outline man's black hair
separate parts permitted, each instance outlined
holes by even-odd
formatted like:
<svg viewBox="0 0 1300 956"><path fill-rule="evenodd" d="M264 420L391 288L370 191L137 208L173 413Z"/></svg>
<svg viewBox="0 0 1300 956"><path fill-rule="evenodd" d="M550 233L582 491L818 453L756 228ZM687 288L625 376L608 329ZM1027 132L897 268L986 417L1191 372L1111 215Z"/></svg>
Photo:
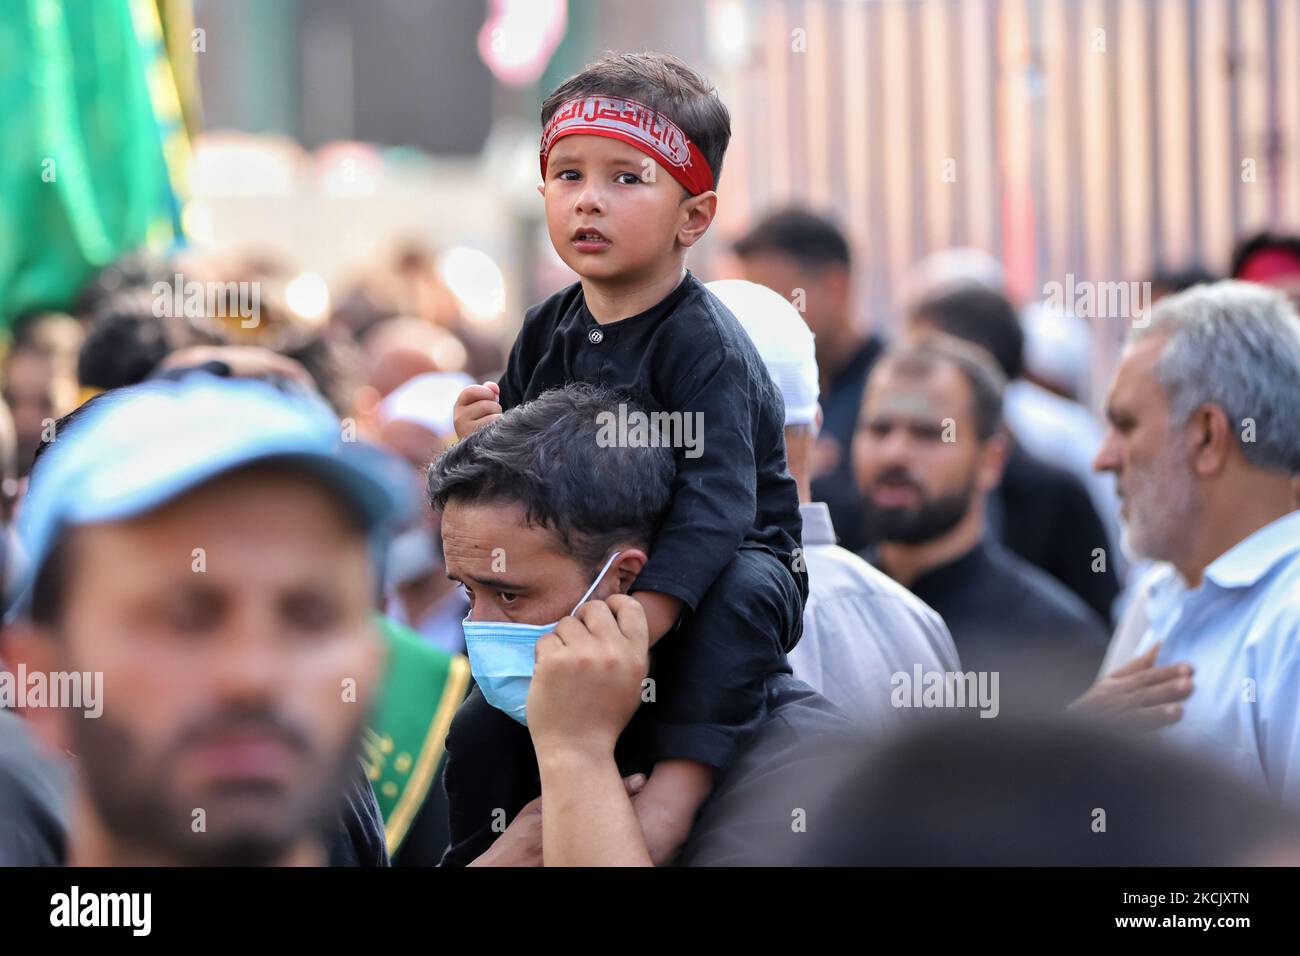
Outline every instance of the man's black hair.
<svg viewBox="0 0 1300 956"><path fill-rule="evenodd" d="M93 320L78 357L77 375L81 386L107 390L144 381L158 365L175 347L172 336L163 320L152 315L152 297L141 289L131 293L120 294L107 301Z"/></svg>
<svg viewBox="0 0 1300 956"><path fill-rule="evenodd" d="M1220 277L1200 265L1192 265L1172 270L1160 270L1153 274L1150 280L1152 300L1184 291L1197 285L1210 284L1219 281Z"/></svg>
<svg viewBox="0 0 1300 956"><path fill-rule="evenodd" d="M766 253L775 253L794 259L804 268L819 269L829 265L838 265L848 268L851 263L850 247L842 230L830 219L803 208L788 208L773 212L765 217L744 236L735 243L735 252L743 259Z"/></svg>
<svg viewBox="0 0 1300 956"><path fill-rule="evenodd" d="M545 392L535 400L515 408L448 449L429 468L427 484L431 506L439 512L451 501L470 503L512 503L521 506L529 523L554 531L563 547L585 566L598 567L618 542L635 541L650 546L669 508L675 471L673 451L666 447L630 447L599 441L605 412L617 418L621 402L630 416L642 408L619 393L603 387L575 384Z"/></svg>
<svg viewBox="0 0 1300 956"><path fill-rule="evenodd" d="M995 358L1008 382L1020 378L1024 369L1024 333L1015 307L1003 293L980 286L972 285L924 299L911 308L910 321L922 320L931 324L940 331L983 347Z"/></svg>

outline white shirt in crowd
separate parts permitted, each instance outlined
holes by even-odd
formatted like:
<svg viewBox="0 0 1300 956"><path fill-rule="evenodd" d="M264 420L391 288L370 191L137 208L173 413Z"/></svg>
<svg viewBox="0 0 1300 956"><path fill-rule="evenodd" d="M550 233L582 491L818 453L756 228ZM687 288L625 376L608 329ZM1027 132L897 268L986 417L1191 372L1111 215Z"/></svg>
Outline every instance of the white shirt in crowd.
<svg viewBox="0 0 1300 956"><path fill-rule="evenodd" d="M837 545L827 505L821 503L801 504L803 553L809 577L809 595L805 606L803 636L788 657L795 676L817 690L862 726L881 733L898 728L906 712L891 705L892 676L903 671L910 679L918 663L924 672L956 672L961 669L953 640L941 617L920 599L855 554Z"/></svg>
<svg viewBox="0 0 1300 956"><path fill-rule="evenodd" d="M1186 662L1193 666L1193 693L1184 703L1183 719L1161 730L1161 735L1269 790L1275 797L1300 806L1300 514L1299 510L1275 520L1233 546L1207 566L1200 585L1191 589L1172 565L1159 564L1142 580L1141 591L1117 634L1103 668L1113 669L1161 642L1155 666Z"/></svg>

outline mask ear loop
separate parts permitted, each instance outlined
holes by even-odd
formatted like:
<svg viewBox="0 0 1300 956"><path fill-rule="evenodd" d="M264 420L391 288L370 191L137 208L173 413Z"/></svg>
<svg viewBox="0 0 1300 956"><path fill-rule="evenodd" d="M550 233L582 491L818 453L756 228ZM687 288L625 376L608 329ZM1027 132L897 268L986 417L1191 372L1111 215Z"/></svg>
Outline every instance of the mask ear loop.
<svg viewBox="0 0 1300 956"><path fill-rule="evenodd" d="M607 561L600 572L582 597L570 612L570 616L576 613L577 609L588 600L599 584L609 569L622 552L618 551L613 554Z"/></svg>

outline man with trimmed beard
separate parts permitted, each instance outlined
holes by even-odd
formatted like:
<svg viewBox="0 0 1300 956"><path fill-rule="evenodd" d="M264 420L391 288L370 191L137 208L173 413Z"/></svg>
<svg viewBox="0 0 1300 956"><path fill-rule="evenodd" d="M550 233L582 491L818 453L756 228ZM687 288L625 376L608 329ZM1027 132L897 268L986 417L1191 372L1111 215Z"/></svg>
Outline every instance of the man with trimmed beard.
<svg viewBox="0 0 1300 956"><path fill-rule="evenodd" d="M103 713L94 718L78 710L32 710L28 717L51 744L76 756L77 779L71 795L67 861L74 865L325 865L341 832L364 824L357 809L374 806L358 761L361 734L385 661L372 610L383 543L411 501L399 461L372 447L342 441L338 421L320 400L260 382L227 381L196 373L179 382L157 382L109 393L86 407L60 431L37 465L21 520L29 565L11 640L29 670L103 674Z"/></svg>
<svg viewBox="0 0 1300 956"><path fill-rule="evenodd" d="M927 335L886 354L870 376L853 445L854 467L877 544L863 555L937 611L947 624L965 670L1000 673L1003 712L1063 708L1091 682L1105 649L1107 636L1098 616L1058 581L992 541L986 525L986 497L999 485L1008 445L1001 423L1002 374L983 350L947 335Z"/></svg>

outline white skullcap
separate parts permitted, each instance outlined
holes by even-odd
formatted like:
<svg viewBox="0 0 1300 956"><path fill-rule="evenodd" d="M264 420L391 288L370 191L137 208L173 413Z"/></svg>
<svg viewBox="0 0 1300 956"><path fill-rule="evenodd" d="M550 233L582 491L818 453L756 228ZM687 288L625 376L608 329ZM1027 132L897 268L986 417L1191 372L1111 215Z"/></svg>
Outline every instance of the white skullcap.
<svg viewBox="0 0 1300 956"><path fill-rule="evenodd" d="M1023 309L1021 316L1025 337L1024 355L1026 367L1035 375L1076 396L1080 394L1084 386L1090 364L1091 334L1087 321L1041 303L1033 303Z"/></svg>
<svg viewBox="0 0 1300 956"><path fill-rule="evenodd" d="M707 288L734 314L753 342L785 404L785 425L808 425L816 420L819 392L819 375L814 346L814 335L795 306L779 293L765 286L744 280L728 279L708 283Z"/></svg>
<svg viewBox="0 0 1300 956"><path fill-rule="evenodd" d="M379 405L379 418L384 425L399 420L421 425L440 437L454 434L454 404L460 392L474 382L467 374L456 372L431 372L415 376L392 391Z"/></svg>

